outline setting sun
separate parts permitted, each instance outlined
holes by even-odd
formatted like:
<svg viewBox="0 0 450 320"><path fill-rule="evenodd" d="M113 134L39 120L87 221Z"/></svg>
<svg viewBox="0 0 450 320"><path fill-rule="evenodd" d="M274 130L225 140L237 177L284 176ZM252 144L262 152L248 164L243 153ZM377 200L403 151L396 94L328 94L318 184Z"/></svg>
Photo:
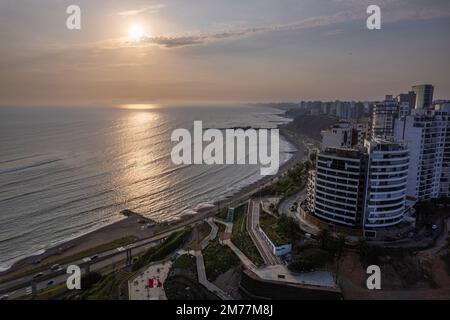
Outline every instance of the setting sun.
<svg viewBox="0 0 450 320"><path fill-rule="evenodd" d="M131 41L133 41L137 42L141 40L145 36L145 32L143 27L140 25L134 25L129 29L128 34L128 36Z"/></svg>

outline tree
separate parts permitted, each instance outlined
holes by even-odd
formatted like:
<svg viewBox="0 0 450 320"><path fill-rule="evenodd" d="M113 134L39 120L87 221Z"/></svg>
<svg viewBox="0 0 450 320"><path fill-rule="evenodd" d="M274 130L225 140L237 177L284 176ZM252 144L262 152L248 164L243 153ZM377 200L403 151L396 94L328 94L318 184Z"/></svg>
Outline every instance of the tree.
<svg viewBox="0 0 450 320"><path fill-rule="evenodd" d="M293 271L302 272L308 272L324 266L330 261L330 256L328 252L324 250L317 248L310 248L302 252L300 256L296 258L290 263L289 262L288 268Z"/></svg>
<svg viewBox="0 0 450 320"><path fill-rule="evenodd" d="M318 235L319 242L322 249L327 250L328 247L329 249L329 245L332 238L332 236L329 230L327 229L322 229Z"/></svg>
<svg viewBox="0 0 450 320"><path fill-rule="evenodd" d="M284 215L282 215L279 220L278 224L279 226L280 232L290 239L291 243L295 242L296 238L297 240L301 231L299 226L296 222L292 217L288 217Z"/></svg>
<svg viewBox="0 0 450 320"><path fill-rule="evenodd" d="M336 253L338 257L338 259L340 259L345 248L345 245L347 241L347 239L345 235L339 235L336 240Z"/></svg>

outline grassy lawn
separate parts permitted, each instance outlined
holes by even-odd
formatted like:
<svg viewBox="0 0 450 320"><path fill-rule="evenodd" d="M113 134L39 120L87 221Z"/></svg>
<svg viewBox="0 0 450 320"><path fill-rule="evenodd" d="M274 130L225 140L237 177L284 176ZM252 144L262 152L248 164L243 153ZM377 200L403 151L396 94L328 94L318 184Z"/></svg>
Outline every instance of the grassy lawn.
<svg viewBox="0 0 450 320"><path fill-rule="evenodd" d="M205 267L207 276L209 281L215 281L218 276L239 265L240 261L234 254L227 246L221 246L218 241L218 238L208 245L208 247L203 251Z"/></svg>
<svg viewBox="0 0 450 320"><path fill-rule="evenodd" d="M224 233L226 229L226 226L225 225L220 223L216 223L216 224L218 227L218 233Z"/></svg>
<svg viewBox="0 0 450 320"><path fill-rule="evenodd" d="M185 242L188 236L191 232L191 228L186 228L183 230L173 234L166 239L163 243L155 247L150 248L147 252L140 256L133 266L133 271L136 271L153 262L161 260L165 258L172 253L181 247Z"/></svg>
<svg viewBox="0 0 450 320"><path fill-rule="evenodd" d="M196 258L190 255L183 255L176 260L172 266L171 270L167 279L164 284L164 287L166 295L169 300L217 300L218 298L201 285L198 282L196 262Z"/></svg>
<svg viewBox="0 0 450 320"><path fill-rule="evenodd" d="M280 230L279 224L277 219L261 211L260 218L260 226L262 229L275 245L276 246L280 246L286 244L290 242L288 238L284 235L284 231Z"/></svg>
<svg viewBox="0 0 450 320"><path fill-rule="evenodd" d="M263 264L264 262L253 242L247 231L246 226L246 219L247 205L241 207L236 210L234 217L234 223L232 237L232 241L254 264L258 266Z"/></svg>
<svg viewBox="0 0 450 320"><path fill-rule="evenodd" d="M180 257L173 263L172 267L173 271L179 269L184 271L185 272L189 272L195 274L196 274L197 271L196 266L196 258L190 255L187 254Z"/></svg>
<svg viewBox="0 0 450 320"><path fill-rule="evenodd" d="M225 221L226 221L228 214L228 207L221 209L220 213L217 216L217 218L221 219Z"/></svg>
<svg viewBox="0 0 450 320"><path fill-rule="evenodd" d="M134 274L129 272L122 270L112 274L105 277L91 289L82 293L79 297L83 300L112 300L129 299L125 295L125 293L120 291L120 286Z"/></svg>

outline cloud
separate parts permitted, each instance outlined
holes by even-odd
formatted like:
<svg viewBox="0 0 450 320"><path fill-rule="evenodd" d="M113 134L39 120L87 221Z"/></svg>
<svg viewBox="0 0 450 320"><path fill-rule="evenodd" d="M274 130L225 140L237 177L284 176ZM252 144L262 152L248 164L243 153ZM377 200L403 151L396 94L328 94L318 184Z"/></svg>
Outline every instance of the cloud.
<svg viewBox="0 0 450 320"><path fill-rule="evenodd" d="M159 45L168 48L173 48L205 44L212 42L230 39L236 39L258 34L288 31L292 31L332 26L343 23L360 21L362 29L366 27L365 22L367 18L366 8L362 5L348 10L339 12L332 14L312 17L286 24L248 28L238 28L214 33L210 33L170 36L146 37L140 45ZM428 20L446 17L450 17L450 7L447 3L446 6L449 10L443 10L442 4L436 5L423 6L424 5L414 5L406 6L404 0L385 0L379 2L384 6L392 5L394 6L382 9L382 21L383 25L394 23L409 21ZM354 5L356 2L349 2ZM339 2L343 0L333 0Z"/></svg>
<svg viewBox="0 0 450 320"><path fill-rule="evenodd" d="M262 34L271 32L292 31L305 29L332 25L357 19L365 19L365 15L356 15L350 12L342 12L333 15L313 17L287 24L255 27L251 28L240 28L213 33L207 33L190 35L168 36L147 37L141 40L138 46L147 45L159 45L168 48L172 48L196 45L204 44L217 41L229 39L236 39L258 34Z"/></svg>
<svg viewBox="0 0 450 320"><path fill-rule="evenodd" d="M154 4L142 8L133 10L129 10L123 11L118 13L119 16L133 16L138 15L144 13L151 13L151 14L159 12L161 9L165 8L165 5L163 4Z"/></svg>

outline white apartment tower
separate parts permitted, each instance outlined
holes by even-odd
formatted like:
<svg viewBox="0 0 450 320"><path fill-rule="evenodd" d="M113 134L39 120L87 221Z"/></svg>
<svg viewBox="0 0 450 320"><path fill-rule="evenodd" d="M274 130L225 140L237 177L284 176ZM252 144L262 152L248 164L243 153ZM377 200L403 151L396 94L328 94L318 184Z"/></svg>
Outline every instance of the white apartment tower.
<svg viewBox="0 0 450 320"><path fill-rule="evenodd" d="M406 146L400 143L377 138L370 141L366 140L365 147L357 149L349 149L329 148L317 155L317 167L315 172L310 173L310 180L308 184L306 207L309 213L326 222L352 228L362 228L366 230L373 230L393 226L401 222L406 211L406 195L409 161L409 152Z"/></svg>
<svg viewBox="0 0 450 320"><path fill-rule="evenodd" d="M372 137L382 137L389 138L393 137L395 120L399 117L399 107L396 101L391 96L387 96L385 101L382 103L376 104L373 109L372 120Z"/></svg>
<svg viewBox="0 0 450 320"><path fill-rule="evenodd" d="M395 126L395 138L406 142L410 150L411 164L409 170L407 192L409 198L412 202L419 201L425 201L436 198L450 196L450 190L449 188L450 180L450 106L446 105L441 105L434 110L428 109L414 109L409 116L403 117L397 120Z"/></svg>
<svg viewBox="0 0 450 320"><path fill-rule="evenodd" d="M352 139L353 127L350 123L345 121L342 121L337 124L332 126L329 130L325 130L321 132L322 136L322 140L321 149L325 150L328 148L351 148L352 144Z"/></svg>
<svg viewBox="0 0 450 320"><path fill-rule="evenodd" d="M366 204L364 217L365 223L365 228L372 228L387 227L395 225L402 221L406 210L406 192L408 176L409 162L409 151L406 146L400 143L376 138L370 141L366 141L366 146L369 159L366 190Z"/></svg>

